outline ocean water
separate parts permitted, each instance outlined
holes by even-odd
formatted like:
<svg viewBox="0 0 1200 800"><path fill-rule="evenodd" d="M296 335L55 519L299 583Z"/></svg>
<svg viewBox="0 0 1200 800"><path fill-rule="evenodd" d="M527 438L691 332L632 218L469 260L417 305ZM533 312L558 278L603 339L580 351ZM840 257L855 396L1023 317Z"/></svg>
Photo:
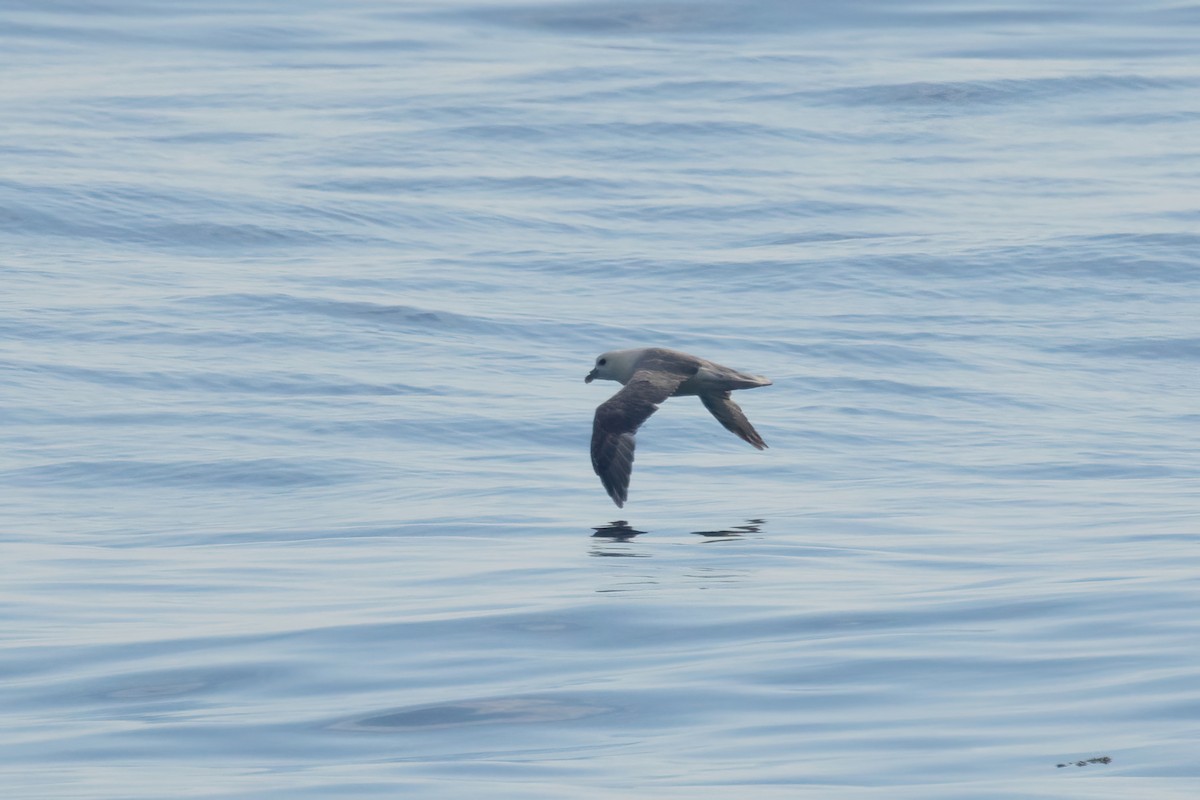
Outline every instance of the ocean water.
<svg viewBox="0 0 1200 800"><path fill-rule="evenodd" d="M1200 792L1200 146L1200 9L1183 3L903 1L507 2L7 0L0 13L0 548L6 568L0 596L0 787L7 798L996 798L1195 798ZM771 448L759 453L722 430L693 398L671 399L641 430L629 504L617 510L590 469L591 413L617 386L581 381L600 351L639 344L678 347L775 381L737 398Z"/></svg>

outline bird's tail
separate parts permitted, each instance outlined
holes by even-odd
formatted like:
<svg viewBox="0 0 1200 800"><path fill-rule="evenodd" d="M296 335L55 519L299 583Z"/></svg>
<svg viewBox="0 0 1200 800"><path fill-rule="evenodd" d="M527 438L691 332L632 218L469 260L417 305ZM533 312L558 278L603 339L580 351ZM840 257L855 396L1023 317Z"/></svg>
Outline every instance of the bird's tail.
<svg viewBox="0 0 1200 800"><path fill-rule="evenodd" d="M734 380L731 389L744 389L757 388L772 385L772 381L765 377L743 373L739 373Z"/></svg>

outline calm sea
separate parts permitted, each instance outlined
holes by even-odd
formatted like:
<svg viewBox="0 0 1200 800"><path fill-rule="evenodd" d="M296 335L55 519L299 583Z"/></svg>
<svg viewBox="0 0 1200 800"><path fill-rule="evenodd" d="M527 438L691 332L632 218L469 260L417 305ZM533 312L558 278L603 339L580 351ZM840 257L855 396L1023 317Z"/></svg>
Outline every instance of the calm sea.
<svg viewBox="0 0 1200 800"><path fill-rule="evenodd" d="M8 0L0 7L0 469L0 793L6 798L802 798L814 800L1195 799L1200 785L1200 7L1175 2L786 0L515 2ZM639 345L674 346L775 381L737 398L771 448L759 453L721 429L694 398L673 398L643 427L628 505L613 507L588 462L592 410L618 387L582 381L600 351Z"/></svg>

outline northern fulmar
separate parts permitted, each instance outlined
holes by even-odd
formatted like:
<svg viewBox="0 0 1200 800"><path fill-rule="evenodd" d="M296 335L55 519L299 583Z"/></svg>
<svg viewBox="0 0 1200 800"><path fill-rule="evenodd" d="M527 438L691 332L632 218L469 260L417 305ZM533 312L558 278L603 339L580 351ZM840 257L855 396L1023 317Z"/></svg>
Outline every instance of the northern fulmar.
<svg viewBox="0 0 1200 800"><path fill-rule="evenodd" d="M764 377L741 372L683 352L662 348L639 348L611 351L600 355L585 380L588 384L595 379L613 380L623 384L623 388L596 409L590 451L593 467L607 492L617 506L622 507L627 498L635 446L635 432L657 409L660 403L672 396L698 395L704 405L725 428L760 450L768 447L730 395L731 391L771 385L771 381Z"/></svg>

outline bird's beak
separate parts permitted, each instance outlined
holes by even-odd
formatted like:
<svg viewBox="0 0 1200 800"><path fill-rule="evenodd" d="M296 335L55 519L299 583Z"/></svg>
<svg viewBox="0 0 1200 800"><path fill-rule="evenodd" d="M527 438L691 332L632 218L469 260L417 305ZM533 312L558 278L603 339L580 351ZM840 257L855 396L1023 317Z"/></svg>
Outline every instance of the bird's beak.
<svg viewBox="0 0 1200 800"><path fill-rule="evenodd" d="M594 368L585 378L585 383L591 383L595 379L596 375L596 371Z"/></svg>

